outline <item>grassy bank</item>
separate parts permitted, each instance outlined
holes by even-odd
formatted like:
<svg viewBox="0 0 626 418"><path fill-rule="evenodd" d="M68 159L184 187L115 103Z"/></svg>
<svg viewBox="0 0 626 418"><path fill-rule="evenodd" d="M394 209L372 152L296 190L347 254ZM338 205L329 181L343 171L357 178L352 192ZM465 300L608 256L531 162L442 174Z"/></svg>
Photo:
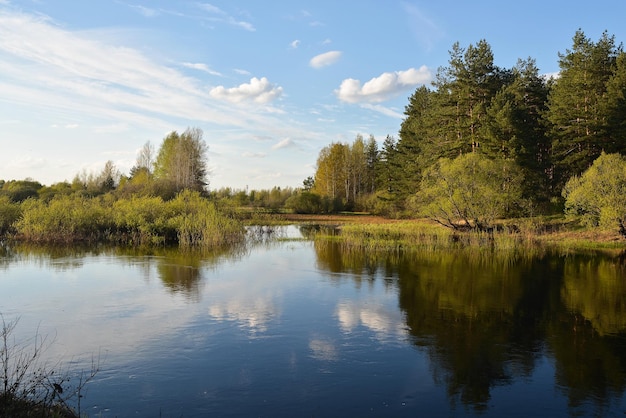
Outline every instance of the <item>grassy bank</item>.
<svg viewBox="0 0 626 418"><path fill-rule="evenodd" d="M539 246L552 247L564 250L626 250L626 241L615 231L584 227L575 219L560 216L527 218L503 221L497 225L493 232L456 231L426 219L408 220L391 220L379 217L363 215L283 215L283 219L298 223L329 225L335 229L322 229L317 235L317 239L329 239L337 241L345 248L373 251L428 250L440 250L470 248L487 248L495 250L524 250Z"/></svg>

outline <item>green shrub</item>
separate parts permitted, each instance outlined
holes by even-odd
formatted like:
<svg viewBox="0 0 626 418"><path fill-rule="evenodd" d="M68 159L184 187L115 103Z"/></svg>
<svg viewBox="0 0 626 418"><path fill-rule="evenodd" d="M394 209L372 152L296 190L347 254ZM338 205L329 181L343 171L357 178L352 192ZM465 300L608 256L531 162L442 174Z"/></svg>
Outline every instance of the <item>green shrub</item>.
<svg viewBox="0 0 626 418"><path fill-rule="evenodd" d="M291 210L295 213L302 214L318 214L323 212L324 208L321 196L317 194L309 192L304 192L290 196L285 203L285 207Z"/></svg>
<svg viewBox="0 0 626 418"><path fill-rule="evenodd" d="M96 199L87 198L75 195L58 196L47 202L30 199L22 203L22 216L15 224L16 231L19 236L32 241L59 241L68 242L82 240L98 240L112 228L110 210Z"/></svg>
<svg viewBox="0 0 626 418"><path fill-rule="evenodd" d="M623 227L626 222L626 158L619 154L607 154L603 153L594 162L592 166L581 175L572 177L566 184L563 190L563 196L565 200L565 214L581 216L584 223L590 226Z"/></svg>
<svg viewBox="0 0 626 418"><path fill-rule="evenodd" d="M506 160L493 160L475 152L460 156L452 160L445 158L440 160L425 171L417 198L422 214L444 225L455 229L461 226L480 230L489 227L495 219L512 215L514 210L524 206L522 195L522 172L514 162Z"/></svg>
<svg viewBox="0 0 626 418"><path fill-rule="evenodd" d="M19 204L12 202L8 196L0 196L0 235L10 232L13 228L14 223L18 220L21 215L21 209Z"/></svg>

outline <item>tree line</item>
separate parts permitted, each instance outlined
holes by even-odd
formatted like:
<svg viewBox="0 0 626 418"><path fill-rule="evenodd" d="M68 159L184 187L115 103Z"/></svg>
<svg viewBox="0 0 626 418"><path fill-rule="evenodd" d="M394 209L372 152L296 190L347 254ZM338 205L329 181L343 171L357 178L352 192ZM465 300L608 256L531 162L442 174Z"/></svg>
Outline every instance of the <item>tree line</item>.
<svg viewBox="0 0 626 418"><path fill-rule="evenodd" d="M498 210L492 210L494 216L547 213L563 209L565 198L562 194L563 188L572 177L581 176L601 154L625 154L626 148L626 55L621 44L617 45L614 36L605 33L595 42L579 30L574 34L572 47L559 55L559 74L553 77L541 76L533 58L520 59L512 69L496 66L490 45L484 39L465 48L455 43L449 53L448 65L439 68L432 85L418 87L409 98L397 137L387 136L379 150L374 137L365 142L359 135L352 144L332 143L319 153L311 192L340 202L344 208L364 209L392 216L441 213L436 219L472 218L467 206L460 203L473 199L478 206L482 203L499 206ZM493 190L496 203L480 197ZM465 196L453 196L461 187Z"/></svg>
<svg viewBox="0 0 626 418"><path fill-rule="evenodd" d="M345 210L362 211L393 217L429 217L448 227L490 228L493 220L500 218L563 212L581 215L591 224L618 223L623 230L626 219L626 205L618 207L619 197L595 199L594 192L625 194L626 159L612 156L626 154L626 53L606 31L597 41L590 40L580 29L574 34L572 47L559 55L560 73L554 77L541 76L533 58L520 59L513 68L496 67L490 45L484 40L463 48L456 42L450 50L448 64L439 69L431 85L418 87L409 98L397 137L388 135L380 145L372 135L368 138L358 135L352 143L333 142L320 151L314 175L304 180L302 187L265 190L208 189L207 147L200 128L190 128L181 133L175 131L165 136L157 151L149 141L141 149L128 175L122 175L110 160L99 173L79 172L73 180L44 186L34 180L0 181L0 199L14 203L33 198L48 202L58 196L76 195L91 197L111 195L115 198L158 197L168 202L184 190L190 190L225 206L278 211L284 209L300 213L325 213ZM583 176L603 155L614 164L598 163L594 173ZM0 231L7 228L8 218L0 211ZM598 208L597 202L610 202L612 209Z"/></svg>

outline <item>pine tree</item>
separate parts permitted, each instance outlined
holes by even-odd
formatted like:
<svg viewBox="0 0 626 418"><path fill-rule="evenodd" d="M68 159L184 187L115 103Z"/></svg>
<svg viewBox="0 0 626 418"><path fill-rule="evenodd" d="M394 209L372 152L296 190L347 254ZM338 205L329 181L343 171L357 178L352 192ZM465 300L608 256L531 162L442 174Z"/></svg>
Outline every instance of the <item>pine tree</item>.
<svg viewBox="0 0 626 418"><path fill-rule="evenodd" d="M541 117L544 111L548 92L548 88L545 81L540 75L534 61L534 59L520 60L511 72L512 81L503 87L492 99L486 113L486 119L482 129L483 142L481 143L480 152L491 158L509 159L515 161L522 170L525 176L525 193L527 197L531 197L536 201L546 201L549 196L549 154L550 146Z"/></svg>
<svg viewBox="0 0 626 418"><path fill-rule="evenodd" d="M582 30L578 30L573 38L572 50L567 49L565 54L559 54L560 75L549 95L546 117L551 126L550 133L552 140L552 155L555 171L555 186L558 191L572 175L578 175L588 168L603 150L609 150L611 146L607 120L606 108L603 103L603 98L607 91L607 83L616 70L616 59L622 48L616 48L614 38L605 32L596 44L586 37Z"/></svg>

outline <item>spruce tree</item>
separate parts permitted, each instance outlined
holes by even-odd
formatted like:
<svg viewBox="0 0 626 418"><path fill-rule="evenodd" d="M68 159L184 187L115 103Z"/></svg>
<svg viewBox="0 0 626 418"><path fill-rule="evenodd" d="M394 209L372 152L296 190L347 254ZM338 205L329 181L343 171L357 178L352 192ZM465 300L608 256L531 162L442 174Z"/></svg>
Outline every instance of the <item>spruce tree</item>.
<svg viewBox="0 0 626 418"><path fill-rule="evenodd" d="M612 150L604 97L607 91L607 83L616 71L616 59L621 51L621 47L617 48L613 37L604 32L599 41L595 43L584 35L583 30L578 30L574 36L572 49L568 49L565 54L559 54L560 74L549 95L546 118L550 125L550 134L552 142L552 157L554 164L554 185L557 193L572 175L579 175L590 166L603 150Z"/></svg>

